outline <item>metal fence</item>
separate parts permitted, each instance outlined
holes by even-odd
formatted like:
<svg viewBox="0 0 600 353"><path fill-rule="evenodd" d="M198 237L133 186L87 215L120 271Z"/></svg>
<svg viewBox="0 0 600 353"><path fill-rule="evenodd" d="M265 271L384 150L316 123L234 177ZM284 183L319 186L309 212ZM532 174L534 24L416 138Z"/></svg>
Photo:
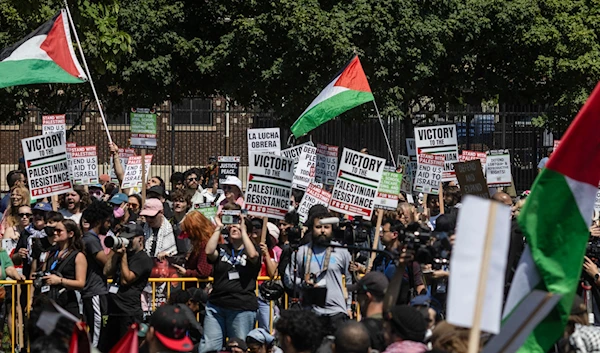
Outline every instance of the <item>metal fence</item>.
<svg viewBox="0 0 600 353"><path fill-rule="evenodd" d="M206 165L210 156L228 155L241 156L241 179L245 180L247 163L247 128L281 127L283 149L288 145L290 135L289 124L284 124L272 114L243 108L222 98L207 99L191 99L174 106L168 102L157 108L158 122L158 149L146 152L154 155L150 175L159 175L166 181L169 189L169 176L176 171L184 171L192 167ZM528 189L537 174L537 163L544 156L546 148L552 146L552 136L532 124L532 119L543 113L542 107L501 105L483 112L481 107L452 107L448 109L435 109L413 112L412 119L413 126L450 123L457 125L460 149L483 151L490 149L509 149L512 157L512 171L517 191ZM375 118L369 118L359 121L337 118L315 129L308 138L314 142L342 146L358 150L366 146L371 154L383 157L391 161L379 120ZM20 139L41 134L41 112L32 108L29 116L24 123L18 126L0 126L0 140L2 144L0 156L0 189L6 189L5 176L9 170L16 168L18 159L22 156ZM79 116L83 116L82 124L74 129L69 140L81 146L98 145L99 168L101 172L107 172L109 167L109 154L106 136L98 110L89 109L82 113L80 105L67 115L67 129ZM405 137L414 135L412 131L407 131L408 124L397 118L390 117L383 120L383 127L389 136L394 158L401 154L406 154ZM130 137L128 111L116 116L108 116L108 124L114 142L123 147L128 146Z"/></svg>

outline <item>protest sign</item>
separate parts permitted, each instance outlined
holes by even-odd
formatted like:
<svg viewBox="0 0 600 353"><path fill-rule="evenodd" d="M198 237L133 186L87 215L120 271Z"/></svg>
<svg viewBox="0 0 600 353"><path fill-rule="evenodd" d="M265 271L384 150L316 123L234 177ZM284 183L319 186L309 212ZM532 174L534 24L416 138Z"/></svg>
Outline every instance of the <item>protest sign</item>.
<svg viewBox="0 0 600 353"><path fill-rule="evenodd" d="M503 302L504 282L510 236L510 219L511 211L510 207L491 200L487 200L467 194L463 199L457 222L456 240L450 262L451 274L449 279L447 313L447 321L452 324L496 334L500 331L501 315ZM481 327L473 327L475 314L481 315ZM484 237L481 230L487 230Z"/></svg>
<svg viewBox="0 0 600 353"><path fill-rule="evenodd" d="M283 157L275 155L263 153L252 153L250 156L247 188L246 193L246 208L250 215L261 217L270 217L278 219L283 219L288 210L290 203L291 188L293 177L293 160Z"/></svg>
<svg viewBox="0 0 600 353"><path fill-rule="evenodd" d="M594 209L596 212L600 212L600 190L598 190L595 200Z"/></svg>
<svg viewBox="0 0 600 353"><path fill-rule="evenodd" d="M280 155L287 158L293 159L295 164L297 164L300 158L302 151L303 146L309 146L314 147L314 144L310 141L296 146L291 147L281 151Z"/></svg>
<svg viewBox="0 0 600 353"><path fill-rule="evenodd" d="M453 124L449 125L432 126L420 127L415 127L415 143L418 155L426 153L445 156L444 172L442 177L442 181L451 181L455 179L455 174L453 168L453 163L458 162L458 145L456 129L456 125Z"/></svg>
<svg viewBox="0 0 600 353"><path fill-rule="evenodd" d="M407 154L410 159L410 161L417 161L417 151L415 142L415 138L406 138Z"/></svg>
<svg viewBox="0 0 600 353"><path fill-rule="evenodd" d="M308 212L313 205L320 204L326 207L328 206L331 198L331 193L323 189L314 183L310 183L307 188L302 200L299 205L298 209L298 213L300 222L305 223L308 221Z"/></svg>
<svg viewBox="0 0 600 353"><path fill-rule="evenodd" d="M280 133L280 128L267 128L263 129L247 129L248 147L248 152L249 160L252 153L265 153L269 154L280 155L281 148Z"/></svg>
<svg viewBox="0 0 600 353"><path fill-rule="evenodd" d="M238 156L218 156L218 170L219 186L223 183L229 175L233 176L238 177L239 173L240 157Z"/></svg>
<svg viewBox="0 0 600 353"><path fill-rule="evenodd" d="M44 135L27 138L21 140L26 165L27 177L30 190L30 195L32 199L42 198L67 192L72 190L72 184L69 175L69 168L67 160L66 143L65 134L62 132L57 132Z"/></svg>
<svg viewBox="0 0 600 353"><path fill-rule="evenodd" d="M69 176L70 180L73 180L73 168L72 157L71 157L73 150L77 147L75 142L67 142L66 147L67 160L68 164L69 172Z"/></svg>
<svg viewBox="0 0 600 353"><path fill-rule="evenodd" d="M375 208L378 208L395 211L398 205L400 189L403 177L402 173L398 172L392 167L386 166L382 175L375 201Z"/></svg>
<svg viewBox="0 0 600 353"><path fill-rule="evenodd" d="M429 194L438 195L440 184L442 181L442 175L444 167L444 155L424 154L418 154L418 162L416 174L414 181L414 190L420 192Z"/></svg>
<svg viewBox="0 0 600 353"><path fill-rule="evenodd" d="M497 187L510 186L512 180L511 171L510 156L508 150L494 150L488 152L486 163L486 178L489 187Z"/></svg>
<svg viewBox="0 0 600 353"><path fill-rule="evenodd" d="M482 170L481 163L477 160L472 160L466 162L454 163L454 167L456 175L462 194L469 194L485 198L489 198L489 193L487 183Z"/></svg>
<svg viewBox="0 0 600 353"><path fill-rule="evenodd" d="M193 205L194 210L199 212L204 215L207 219L211 220L215 219L217 215L218 207L216 206L212 203L198 203Z"/></svg>
<svg viewBox="0 0 600 353"><path fill-rule="evenodd" d="M132 156L128 158L127 164L125 169L125 173L121 188L123 189L132 188L142 188L142 156ZM145 160L146 180L148 177L152 160L153 155L145 155Z"/></svg>
<svg viewBox="0 0 600 353"><path fill-rule="evenodd" d="M371 219L375 204L375 200L384 169L385 163L385 159L365 154L344 147L337 177L335 183L329 208L334 211L340 212L352 216L362 216L367 219Z"/></svg>
<svg viewBox="0 0 600 353"><path fill-rule="evenodd" d="M59 115L42 115L42 133L43 135L52 133L57 132L61 132L66 133L66 119L64 113Z"/></svg>
<svg viewBox="0 0 600 353"><path fill-rule="evenodd" d="M464 162L474 160L478 160L480 161L483 173L485 174L485 168L487 157L487 153L485 152L463 150L460 156L459 155L459 160L460 162Z"/></svg>
<svg viewBox="0 0 600 353"><path fill-rule="evenodd" d="M315 174L315 181L322 184L327 185L333 185L335 182L337 169L338 157L338 151L339 147L330 145L322 144L317 144L317 162Z"/></svg>
<svg viewBox="0 0 600 353"><path fill-rule="evenodd" d="M300 155L298 163L294 166L294 175L293 180L292 187L302 190L306 190L306 189L311 182L314 181L315 174L316 160L316 148L308 145L302 145L302 151Z"/></svg>
<svg viewBox="0 0 600 353"><path fill-rule="evenodd" d="M73 183L76 185L87 185L98 184L99 180L97 160L97 153L96 146L76 146L71 152L73 179Z"/></svg>
<svg viewBox="0 0 600 353"><path fill-rule="evenodd" d="M130 112L131 135L131 147L138 148L142 148L155 149L157 145L156 134L157 136L157 127L156 114L147 109L138 108L135 112Z"/></svg>
<svg viewBox="0 0 600 353"><path fill-rule="evenodd" d="M399 172L403 174L401 185L401 191L408 193L412 192L412 182L410 172L410 157L408 156L399 155L397 165L400 169L399 168Z"/></svg>
<svg viewBox="0 0 600 353"><path fill-rule="evenodd" d="M125 171L127 163L129 157L134 156L135 156L135 150L132 148L119 148L119 159L121 163L121 165L124 171ZM118 183L118 179L115 172L114 165L113 157L111 155L110 162L110 169L109 173L111 180L111 182Z"/></svg>

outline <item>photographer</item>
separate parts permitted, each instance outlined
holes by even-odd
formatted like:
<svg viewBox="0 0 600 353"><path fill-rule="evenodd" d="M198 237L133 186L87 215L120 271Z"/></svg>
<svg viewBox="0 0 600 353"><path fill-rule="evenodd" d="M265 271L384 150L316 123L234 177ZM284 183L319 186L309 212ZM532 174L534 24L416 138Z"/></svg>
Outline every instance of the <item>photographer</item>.
<svg viewBox="0 0 600 353"><path fill-rule="evenodd" d="M352 277L348 269L351 261L350 253L346 249L334 248L329 244L340 245L333 238L333 229L331 224L321 224L321 220L332 216L328 213L319 213L312 216L306 225L310 231L312 242L301 246L296 254L293 263L297 265L297 275L295 275L293 266L288 266L285 275L285 280L289 286L300 285L303 299L303 305L310 306L315 313L320 316L326 334L332 335L340 325L349 319L351 312L351 301L347 294L346 289L343 285L342 278L345 274L346 285L352 284Z"/></svg>
<svg viewBox="0 0 600 353"><path fill-rule="evenodd" d="M144 250L144 230L140 225L130 224L124 227L118 237L110 237L105 240L105 245L111 245L112 249L109 254L107 262L104 268L104 275L113 279L113 283L109 286L108 305L108 320L102 330L102 336L100 340L100 350L107 353L127 332L131 324L142 321L143 317L140 298L142 292L149 278L153 265L153 261Z"/></svg>

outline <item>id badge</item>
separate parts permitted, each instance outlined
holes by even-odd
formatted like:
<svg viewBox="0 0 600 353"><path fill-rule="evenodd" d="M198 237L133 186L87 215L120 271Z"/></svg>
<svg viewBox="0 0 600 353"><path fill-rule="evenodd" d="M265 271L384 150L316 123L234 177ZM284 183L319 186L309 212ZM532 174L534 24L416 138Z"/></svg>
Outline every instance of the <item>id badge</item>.
<svg viewBox="0 0 600 353"><path fill-rule="evenodd" d="M238 280L240 277L239 272L235 271L229 271L228 274L229 280Z"/></svg>
<svg viewBox="0 0 600 353"><path fill-rule="evenodd" d="M115 294L118 293L119 287L118 285L111 285L109 288L109 293Z"/></svg>
<svg viewBox="0 0 600 353"><path fill-rule="evenodd" d="M42 286L41 289L41 293L46 293L50 291L50 286L46 285L44 286Z"/></svg>
<svg viewBox="0 0 600 353"><path fill-rule="evenodd" d="M46 261L47 255L47 253L45 252L41 254L39 259L42 263Z"/></svg>

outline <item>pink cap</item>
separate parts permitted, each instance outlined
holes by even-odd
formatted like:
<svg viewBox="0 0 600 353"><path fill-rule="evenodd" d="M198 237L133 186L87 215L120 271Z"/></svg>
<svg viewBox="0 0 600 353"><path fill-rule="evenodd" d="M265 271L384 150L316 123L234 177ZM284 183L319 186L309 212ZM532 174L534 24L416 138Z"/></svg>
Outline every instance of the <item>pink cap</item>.
<svg viewBox="0 0 600 353"><path fill-rule="evenodd" d="M101 174L99 178L101 182L110 182L110 176L107 174Z"/></svg>
<svg viewBox="0 0 600 353"><path fill-rule="evenodd" d="M163 205L161 201L157 199L147 199L144 205L143 209L140 213L141 216L148 216L152 217L156 216L159 212L163 211Z"/></svg>

